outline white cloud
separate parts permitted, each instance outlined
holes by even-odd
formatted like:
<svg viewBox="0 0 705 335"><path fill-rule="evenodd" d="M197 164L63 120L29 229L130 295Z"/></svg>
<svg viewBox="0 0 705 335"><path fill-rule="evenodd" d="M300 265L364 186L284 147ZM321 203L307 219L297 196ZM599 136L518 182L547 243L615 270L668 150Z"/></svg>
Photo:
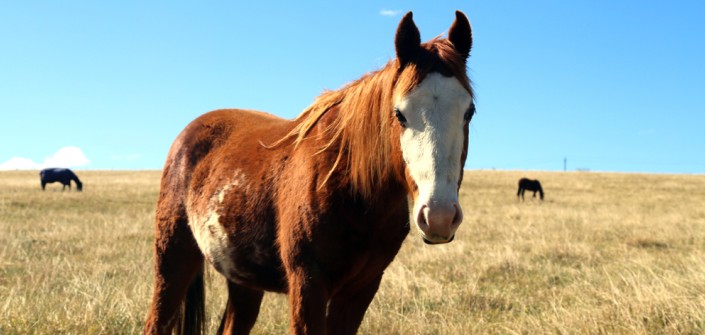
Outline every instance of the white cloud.
<svg viewBox="0 0 705 335"><path fill-rule="evenodd" d="M17 157L13 157L5 162L0 164L0 170L4 171L11 170L37 170L41 168L41 165L27 158Z"/></svg>
<svg viewBox="0 0 705 335"><path fill-rule="evenodd" d="M402 13L402 10L393 10L383 9L381 10L380 10L379 14L383 16L393 17L398 15Z"/></svg>
<svg viewBox="0 0 705 335"><path fill-rule="evenodd" d="M42 164L37 163L28 158L18 157L13 157L0 165L0 170L35 170L48 167L64 167L68 168L73 167L79 167L88 165L90 162L81 149L73 146L69 146L61 148L51 156L46 158Z"/></svg>
<svg viewBox="0 0 705 335"><path fill-rule="evenodd" d="M46 167L78 167L88 165L90 161L89 161L80 148L71 146L60 148L55 154L45 159L43 166Z"/></svg>

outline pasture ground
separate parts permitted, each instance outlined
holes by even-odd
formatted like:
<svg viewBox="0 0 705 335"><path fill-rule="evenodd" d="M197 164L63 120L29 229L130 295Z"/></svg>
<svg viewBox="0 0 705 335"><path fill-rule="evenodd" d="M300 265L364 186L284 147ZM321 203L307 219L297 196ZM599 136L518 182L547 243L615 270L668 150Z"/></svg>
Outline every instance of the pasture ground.
<svg viewBox="0 0 705 335"><path fill-rule="evenodd" d="M705 332L705 175L666 175L560 172L468 171L460 194L466 217L454 242L440 246L425 246L413 230L394 263L386 272L381 288L367 313L359 334L700 334ZM61 192L59 184L51 184L42 193L37 172L0 172L0 334L133 334L141 331L152 290L152 247L154 206L158 192L159 172L78 171L84 185L84 193ZM283 334L288 330L288 308L283 295L267 294L255 330L255 334ZM223 280L213 271L209 277L208 306L211 333L217 326L225 301ZM541 179L547 194L543 204L528 197L525 203L516 202L516 181L522 176Z"/></svg>

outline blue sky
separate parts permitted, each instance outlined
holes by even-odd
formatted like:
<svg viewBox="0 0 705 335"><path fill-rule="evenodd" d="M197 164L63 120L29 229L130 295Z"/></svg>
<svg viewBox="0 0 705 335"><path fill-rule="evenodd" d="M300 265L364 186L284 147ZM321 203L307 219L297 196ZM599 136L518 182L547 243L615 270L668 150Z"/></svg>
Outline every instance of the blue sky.
<svg viewBox="0 0 705 335"><path fill-rule="evenodd" d="M383 65L394 56L393 36L402 14L411 10L424 41L447 32L457 8L465 12L473 25L474 41L468 72L475 84L478 113L471 126L468 169L561 170L566 157L569 170L675 173L705 173L705 2L701 1L551 1L363 1L342 5L327 1L308 2L152 1L53 1L3 1L0 7L0 164L32 161L38 166L64 161L77 169L161 169L172 140L194 117L216 108L242 108L262 110L293 119L325 89L335 89Z"/></svg>

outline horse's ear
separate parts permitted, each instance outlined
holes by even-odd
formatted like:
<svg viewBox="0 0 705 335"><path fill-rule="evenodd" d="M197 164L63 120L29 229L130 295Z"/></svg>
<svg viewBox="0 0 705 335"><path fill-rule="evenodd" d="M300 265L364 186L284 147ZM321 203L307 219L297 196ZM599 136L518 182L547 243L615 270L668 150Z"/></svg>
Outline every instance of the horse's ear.
<svg viewBox="0 0 705 335"><path fill-rule="evenodd" d="M448 38L453 45L456 51L466 60L469 56L472 44L472 33L470 24L465 14L460 11L456 11L456 18L449 31Z"/></svg>
<svg viewBox="0 0 705 335"><path fill-rule="evenodd" d="M420 34L418 29L413 21L413 16L412 12L408 12L401 20L397 29L395 39L395 45L396 53L402 67L409 62L420 48Z"/></svg>

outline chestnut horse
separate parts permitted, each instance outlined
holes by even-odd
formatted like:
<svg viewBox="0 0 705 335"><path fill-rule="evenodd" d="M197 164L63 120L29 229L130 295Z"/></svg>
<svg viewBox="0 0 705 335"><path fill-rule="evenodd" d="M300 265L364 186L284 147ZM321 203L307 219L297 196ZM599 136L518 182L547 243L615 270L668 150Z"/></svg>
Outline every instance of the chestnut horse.
<svg viewBox="0 0 705 335"><path fill-rule="evenodd" d="M465 70L472 43L471 27L464 13L458 12L446 38L439 37L423 44L410 12L399 23L395 38L396 57L379 70L368 74L338 90L325 92L293 121L250 110L218 110L203 115L190 123L174 141L164 167L156 213L155 260L155 283L152 303L146 319L145 333L169 333L175 327L182 332L204 332L204 269L206 261L227 279L228 297L218 333L249 334L257 318L264 291L287 293L290 305L290 330L292 334L355 334L379 286L384 271L397 254L410 229L409 200L414 202L412 216L423 240L430 245L451 242L464 216L457 198L468 146L468 125L474 113L473 92Z"/></svg>

